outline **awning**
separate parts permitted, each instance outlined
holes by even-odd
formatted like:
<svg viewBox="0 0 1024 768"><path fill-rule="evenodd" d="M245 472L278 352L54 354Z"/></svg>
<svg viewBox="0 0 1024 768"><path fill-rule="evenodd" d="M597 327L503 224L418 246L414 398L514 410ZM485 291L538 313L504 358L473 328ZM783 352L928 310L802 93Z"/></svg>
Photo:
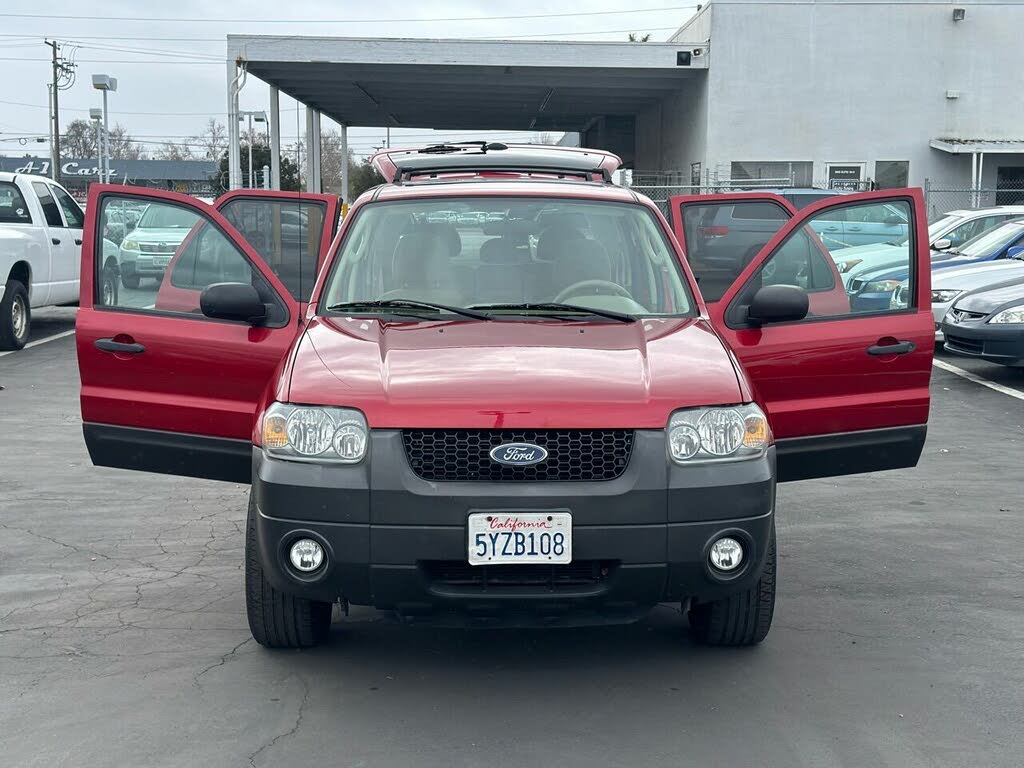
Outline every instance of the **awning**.
<svg viewBox="0 0 1024 768"><path fill-rule="evenodd" d="M930 140L930 147L953 154L974 154L978 153L991 154L1013 154L1024 153L1024 139L967 139L938 138Z"/></svg>

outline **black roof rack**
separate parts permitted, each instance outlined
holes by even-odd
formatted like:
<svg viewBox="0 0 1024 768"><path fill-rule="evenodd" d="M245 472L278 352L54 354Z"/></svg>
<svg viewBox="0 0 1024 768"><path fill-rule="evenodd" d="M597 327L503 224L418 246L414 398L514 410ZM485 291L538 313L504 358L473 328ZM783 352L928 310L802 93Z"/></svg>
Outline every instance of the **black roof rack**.
<svg viewBox="0 0 1024 768"><path fill-rule="evenodd" d="M492 142L478 141L440 144L415 149L387 150L375 154L372 159L374 167L391 183L400 183L418 177L452 173L482 173L495 172L568 176L579 179L592 180L597 176L610 183L612 174L621 164L621 158L605 151L541 145L512 145Z"/></svg>

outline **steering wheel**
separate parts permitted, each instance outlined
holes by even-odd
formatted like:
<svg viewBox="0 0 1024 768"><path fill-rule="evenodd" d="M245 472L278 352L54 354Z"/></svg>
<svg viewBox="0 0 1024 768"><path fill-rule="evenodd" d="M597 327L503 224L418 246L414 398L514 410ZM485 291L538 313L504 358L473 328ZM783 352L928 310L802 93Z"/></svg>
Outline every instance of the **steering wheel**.
<svg viewBox="0 0 1024 768"><path fill-rule="evenodd" d="M571 285L562 290L554 299L554 303L563 303L567 298L585 293L589 295L615 295L631 299L633 298L629 291L617 284L609 281L597 279L591 279L578 282Z"/></svg>

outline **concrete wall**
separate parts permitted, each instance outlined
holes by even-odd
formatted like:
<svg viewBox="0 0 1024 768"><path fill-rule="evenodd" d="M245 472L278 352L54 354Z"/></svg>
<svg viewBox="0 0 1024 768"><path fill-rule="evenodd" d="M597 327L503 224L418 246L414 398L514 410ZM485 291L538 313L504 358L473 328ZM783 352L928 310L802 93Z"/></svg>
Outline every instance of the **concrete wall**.
<svg viewBox="0 0 1024 768"><path fill-rule="evenodd" d="M991 3L983 0L876 2L840 0L714 0L672 38L690 40L711 37L706 122L693 117L700 100L662 106L661 164L667 168L685 168L700 154L706 166L717 167L727 175L730 161L814 161L814 180L826 180L826 163L866 163L865 178L873 178L876 160L908 160L911 185L933 180L970 182L970 158L952 156L927 146L931 138L1002 139L1024 138L1024 67L1020 42L1024 21L1024 2ZM987 156L984 181L993 180L998 158ZM966 8L966 20L955 23L952 19L953 6ZM947 99L946 90L960 91L958 99Z"/></svg>

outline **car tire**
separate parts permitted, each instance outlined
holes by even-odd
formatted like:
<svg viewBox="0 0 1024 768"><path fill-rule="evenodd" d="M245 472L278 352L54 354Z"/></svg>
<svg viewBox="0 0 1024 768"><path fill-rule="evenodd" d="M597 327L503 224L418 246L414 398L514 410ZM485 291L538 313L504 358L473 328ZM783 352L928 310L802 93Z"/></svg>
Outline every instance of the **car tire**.
<svg viewBox="0 0 1024 768"><path fill-rule="evenodd" d="M127 289L135 289L139 288L141 280L140 276L136 274L128 274L122 273L121 278L121 284Z"/></svg>
<svg viewBox="0 0 1024 768"><path fill-rule="evenodd" d="M119 288L116 268L107 267L103 270L101 278L101 306L117 306L118 302Z"/></svg>
<svg viewBox="0 0 1024 768"><path fill-rule="evenodd" d="M31 310L28 292L24 284L17 280L12 279L7 281L3 298L0 302L0 350L19 350L24 347L29 337L31 320Z"/></svg>
<svg viewBox="0 0 1024 768"><path fill-rule="evenodd" d="M328 640L333 603L310 600L278 591L266 578L259 557L256 539L256 512L254 496L250 493L245 545L245 581L246 607L249 626L255 640L261 645L268 648L307 648L316 646Z"/></svg>
<svg viewBox="0 0 1024 768"><path fill-rule="evenodd" d="M691 605L688 615L692 635L697 642L707 645L722 646L745 646L757 644L764 640L770 630L774 610L776 587L776 538L773 526L768 545L768 552L762 573L758 581L748 589L719 600Z"/></svg>

